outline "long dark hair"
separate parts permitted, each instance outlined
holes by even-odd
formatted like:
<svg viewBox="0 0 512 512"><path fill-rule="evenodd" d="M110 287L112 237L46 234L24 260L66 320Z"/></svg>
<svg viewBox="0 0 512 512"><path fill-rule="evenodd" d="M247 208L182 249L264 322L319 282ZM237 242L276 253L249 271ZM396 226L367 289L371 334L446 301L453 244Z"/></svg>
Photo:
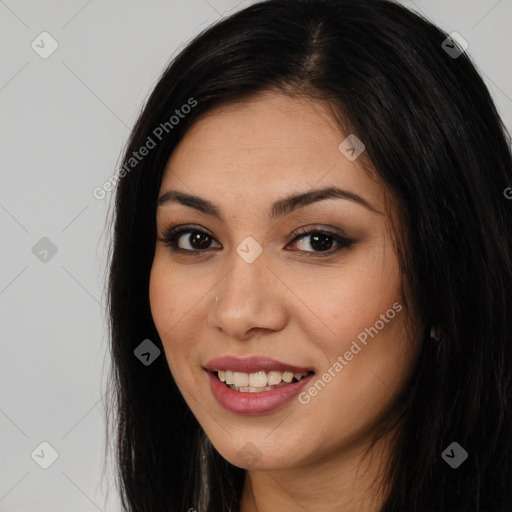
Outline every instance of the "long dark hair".
<svg viewBox="0 0 512 512"><path fill-rule="evenodd" d="M410 284L408 303L426 330L417 368L401 402L400 433L389 469L389 495L381 511L512 511L512 201L505 199L504 190L512 186L512 161L509 137L484 83L467 54L451 55L443 42L449 35L418 15L388 0L272 0L257 3L213 25L190 42L164 71L144 107L130 137L118 177L109 268L108 303L112 364L107 418L115 429L115 455L123 505L130 512L238 511L246 471L224 460L210 443L176 387L164 356L145 367L133 352L147 338L164 351L151 316L148 287L156 236L156 202L165 165L186 130L211 108L269 90L327 100L339 118L366 146L366 156L400 208L396 247L404 279ZM440 454L454 441L466 450L469 458L453 470ZM431 325L437 328L439 342L429 338Z"/></svg>

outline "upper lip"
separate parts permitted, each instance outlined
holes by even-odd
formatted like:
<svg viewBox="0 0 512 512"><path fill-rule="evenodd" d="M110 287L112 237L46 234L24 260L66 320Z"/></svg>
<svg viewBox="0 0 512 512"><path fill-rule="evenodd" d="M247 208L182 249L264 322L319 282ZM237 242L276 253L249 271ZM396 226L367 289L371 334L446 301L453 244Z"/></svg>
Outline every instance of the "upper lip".
<svg viewBox="0 0 512 512"><path fill-rule="evenodd" d="M220 370L226 370L247 373L254 373L260 371L290 371L294 373L307 373L314 370L310 368L297 366L270 358L262 356L254 356L243 358L231 355L215 358L211 360L206 364L205 368L212 372Z"/></svg>

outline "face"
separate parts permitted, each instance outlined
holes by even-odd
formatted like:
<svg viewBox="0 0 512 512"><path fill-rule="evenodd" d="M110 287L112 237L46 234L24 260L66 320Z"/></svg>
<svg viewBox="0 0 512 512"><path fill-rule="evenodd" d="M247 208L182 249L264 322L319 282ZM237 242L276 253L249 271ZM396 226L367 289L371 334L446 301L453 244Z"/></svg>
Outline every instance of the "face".
<svg viewBox="0 0 512 512"><path fill-rule="evenodd" d="M265 470L305 466L355 452L365 445L410 377L420 349L409 338L405 328L407 320L400 289L400 271L385 205L385 187L365 173L353 151L338 148L348 134L342 134L323 103L268 92L249 101L216 108L190 128L169 159L163 178L159 197L172 190L158 207L156 249L150 277L150 304L155 325L161 338L170 370L188 405L219 453L234 465ZM231 390L220 378L233 380L238 390ZM280 385L261 392L277 380ZM179 230L164 240L171 228ZM316 193L331 188L331 194Z"/></svg>

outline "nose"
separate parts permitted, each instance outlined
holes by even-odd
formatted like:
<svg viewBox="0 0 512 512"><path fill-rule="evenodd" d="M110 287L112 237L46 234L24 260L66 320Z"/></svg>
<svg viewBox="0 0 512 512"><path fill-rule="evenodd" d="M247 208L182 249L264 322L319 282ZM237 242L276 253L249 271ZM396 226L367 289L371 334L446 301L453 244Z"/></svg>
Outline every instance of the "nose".
<svg viewBox="0 0 512 512"><path fill-rule="evenodd" d="M278 331L284 328L288 320L288 315L286 305L286 288L271 269L264 253L253 262L247 263L234 250L230 268L210 295L211 299L209 317L210 326L223 332L226 336L234 339L245 340L258 333Z"/></svg>

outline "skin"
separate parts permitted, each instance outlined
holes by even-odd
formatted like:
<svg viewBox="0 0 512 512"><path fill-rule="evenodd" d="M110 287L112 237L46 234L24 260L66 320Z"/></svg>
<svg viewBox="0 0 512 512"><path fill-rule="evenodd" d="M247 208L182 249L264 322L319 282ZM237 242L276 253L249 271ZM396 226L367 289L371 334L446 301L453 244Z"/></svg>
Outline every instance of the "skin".
<svg viewBox="0 0 512 512"><path fill-rule="evenodd" d="M263 355L315 370L314 380L323 375L350 347L359 334L374 324L396 303L402 304L398 259L393 248L386 188L362 170L361 158L351 161L337 148L346 137L334 121L326 103L268 92L248 100L215 108L189 129L169 159L158 196L171 189L196 195L215 203L224 215L224 221L174 201L159 206L156 220L159 239L169 225L198 224L213 237L200 255L178 254L158 239L150 279L151 310L172 375L189 406L218 452L232 464L247 468L241 512L378 511L384 497L371 482L386 482L383 468L391 452L391 441L386 437L376 445L373 457L362 459L372 434L389 412L395 398L410 378L419 353L419 342L407 333L405 307L383 326L307 405L295 400L275 412L244 417L225 410L212 395L204 367L212 358L230 354L238 356ZM377 213L351 200L336 198L315 202L272 221L267 214L273 202L286 196L329 186L344 188L364 198ZM344 232L354 243L325 257L307 234L295 242L291 231L304 227ZM238 245L250 235L264 250L253 263L248 263L235 252ZM251 442L258 454L252 466L237 452ZM192 249L189 232L179 238L182 249Z"/></svg>

